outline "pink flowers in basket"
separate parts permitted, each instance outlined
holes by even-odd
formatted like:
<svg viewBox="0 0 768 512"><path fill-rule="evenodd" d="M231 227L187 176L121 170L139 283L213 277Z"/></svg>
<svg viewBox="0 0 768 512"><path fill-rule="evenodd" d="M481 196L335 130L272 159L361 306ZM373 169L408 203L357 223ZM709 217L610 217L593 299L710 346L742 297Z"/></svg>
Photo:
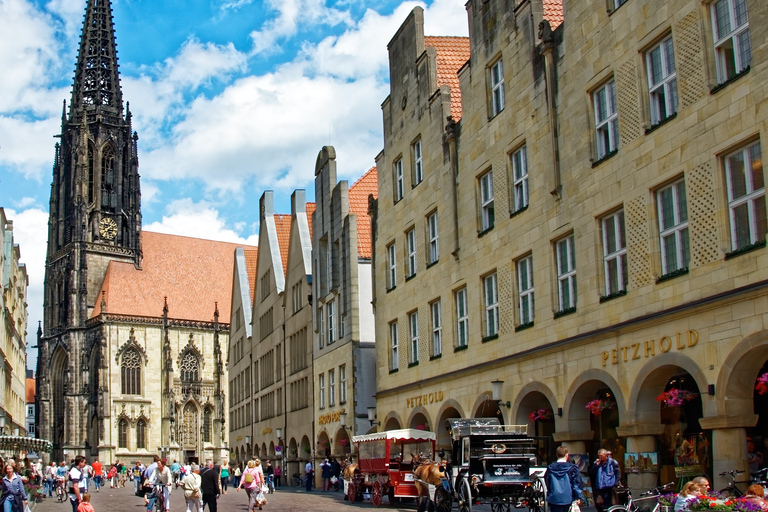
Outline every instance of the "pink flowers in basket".
<svg viewBox="0 0 768 512"><path fill-rule="evenodd" d="M589 409L592 415L598 416L602 414L603 411L613 409L615 405L615 401L604 399L594 399L586 404L585 408Z"/></svg>
<svg viewBox="0 0 768 512"><path fill-rule="evenodd" d="M676 389L673 388L668 391L664 392L655 399L660 402L669 407L681 406L686 402L693 400L700 395L686 390Z"/></svg>
<svg viewBox="0 0 768 512"><path fill-rule="evenodd" d="M534 421L543 420L541 421L551 420L553 417L553 410L543 408L538 410L534 411L529 414L529 421L534 422Z"/></svg>
<svg viewBox="0 0 768 512"><path fill-rule="evenodd" d="M763 395L768 393L768 372L763 374L758 377L757 382L755 388L758 392L758 394Z"/></svg>

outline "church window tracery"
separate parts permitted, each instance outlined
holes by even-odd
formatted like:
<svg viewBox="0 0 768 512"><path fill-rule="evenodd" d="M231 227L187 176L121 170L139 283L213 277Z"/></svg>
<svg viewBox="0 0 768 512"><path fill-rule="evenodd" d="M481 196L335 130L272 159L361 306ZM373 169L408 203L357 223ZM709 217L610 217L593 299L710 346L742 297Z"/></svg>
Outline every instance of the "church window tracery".
<svg viewBox="0 0 768 512"><path fill-rule="evenodd" d="M146 449L147 445L146 438L146 422L141 418L136 425L136 449Z"/></svg>
<svg viewBox="0 0 768 512"><path fill-rule="evenodd" d="M126 419L121 419L118 423L118 448L128 448L128 423Z"/></svg>
<svg viewBox="0 0 768 512"><path fill-rule="evenodd" d="M187 352L183 357L180 365L181 381L185 383L191 383L198 382L199 378L199 360L193 353Z"/></svg>
<svg viewBox="0 0 768 512"><path fill-rule="evenodd" d="M212 442L212 421L213 411L211 407L206 407L203 414L203 426L202 430L203 436L203 442Z"/></svg>
<svg viewBox="0 0 768 512"><path fill-rule="evenodd" d="M141 357L137 351L133 349L129 349L123 354L121 362L121 392L125 395L141 395L141 369L142 361Z"/></svg>

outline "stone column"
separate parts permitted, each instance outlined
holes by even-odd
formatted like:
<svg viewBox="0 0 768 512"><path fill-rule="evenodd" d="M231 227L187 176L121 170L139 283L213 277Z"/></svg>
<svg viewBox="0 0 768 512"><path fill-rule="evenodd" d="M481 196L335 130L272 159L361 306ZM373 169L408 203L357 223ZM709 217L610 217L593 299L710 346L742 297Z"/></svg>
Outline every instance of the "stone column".
<svg viewBox="0 0 768 512"><path fill-rule="evenodd" d="M702 429L712 429L712 444L710 456L712 457L713 478L712 485L713 491L726 487L727 479L719 476L721 472L732 470L742 470L748 475L748 464L746 460L746 428L755 426L757 419L757 415L748 413L736 416L725 416L702 418L700 424Z"/></svg>
<svg viewBox="0 0 768 512"><path fill-rule="evenodd" d="M656 452L656 437L661 435L664 430L664 425L659 423L636 423L636 424L621 426L617 428L617 434L626 440L626 452L631 452L639 454L643 452ZM655 487L659 478L657 473L626 473L625 477L627 484L632 490L634 495L637 496L642 492ZM662 481L662 484L669 483Z"/></svg>
<svg viewBox="0 0 768 512"><path fill-rule="evenodd" d="M558 443L569 448L569 454L584 454L589 453L588 444L592 442L594 435L594 431L585 431L583 432L557 432L553 433L553 438L556 444Z"/></svg>

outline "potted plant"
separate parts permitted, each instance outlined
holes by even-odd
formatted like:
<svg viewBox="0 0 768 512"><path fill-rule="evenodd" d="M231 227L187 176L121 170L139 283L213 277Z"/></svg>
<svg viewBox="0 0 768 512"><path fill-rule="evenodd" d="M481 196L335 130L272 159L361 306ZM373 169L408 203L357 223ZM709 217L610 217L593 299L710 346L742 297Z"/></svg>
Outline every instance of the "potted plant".
<svg viewBox="0 0 768 512"><path fill-rule="evenodd" d="M755 388L758 392L758 394L763 395L768 393L768 371L758 377Z"/></svg>
<svg viewBox="0 0 768 512"><path fill-rule="evenodd" d="M667 493L659 496L658 498L658 502L661 507L663 512L672 512L676 503L678 494L674 493Z"/></svg>

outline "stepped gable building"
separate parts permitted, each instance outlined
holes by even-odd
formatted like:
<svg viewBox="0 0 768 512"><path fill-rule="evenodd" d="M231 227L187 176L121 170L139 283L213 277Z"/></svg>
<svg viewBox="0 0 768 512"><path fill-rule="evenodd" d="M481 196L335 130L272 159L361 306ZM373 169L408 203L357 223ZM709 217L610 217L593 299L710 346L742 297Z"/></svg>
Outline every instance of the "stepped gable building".
<svg viewBox="0 0 768 512"><path fill-rule="evenodd" d="M337 181L336 153L332 146L322 148L318 156L315 169L315 188L317 209L314 214L312 251L313 279L312 285L314 328L313 338L315 397L314 403L315 437L314 454L321 458L329 456L344 457L351 449L351 436L366 433L371 426L367 418L367 409L375 404L375 333L372 300L372 246L369 204L378 194L378 176L376 167L371 168L349 187L346 180Z"/></svg>
<svg viewBox="0 0 768 512"><path fill-rule="evenodd" d="M53 441L55 460L69 459L79 453L105 461L147 459L157 452L179 461L226 457L227 363L229 325L218 320L230 318L234 251L238 245L142 231L136 133L132 131L130 110L123 107L110 0L88 0L70 105L63 110L61 133L54 160L45 284L44 324L38 333L37 422L39 436Z"/></svg>
<svg viewBox="0 0 768 512"><path fill-rule="evenodd" d="M456 70L462 105L453 105L454 85L439 83L439 49L431 50L423 33L423 10L415 8L390 43L390 94L383 104L385 148L376 161L381 174L375 226L375 303L377 319L377 415L382 429L423 426L437 433L440 447L452 448L443 425L448 417L496 416L504 423L525 424L541 438L540 462L551 462L556 444L569 444L571 453L594 455L601 446L623 461L646 461L643 469L626 474L630 487L640 489L704 473L722 488L721 471L745 468L746 438L768 438L768 264L763 152L768 130L768 32L759 29L768 18L768 5L756 0L614 0L593 2L540 0L517 2L472 0L466 3L469 23L468 60ZM446 123L450 105L462 113Z"/></svg>

